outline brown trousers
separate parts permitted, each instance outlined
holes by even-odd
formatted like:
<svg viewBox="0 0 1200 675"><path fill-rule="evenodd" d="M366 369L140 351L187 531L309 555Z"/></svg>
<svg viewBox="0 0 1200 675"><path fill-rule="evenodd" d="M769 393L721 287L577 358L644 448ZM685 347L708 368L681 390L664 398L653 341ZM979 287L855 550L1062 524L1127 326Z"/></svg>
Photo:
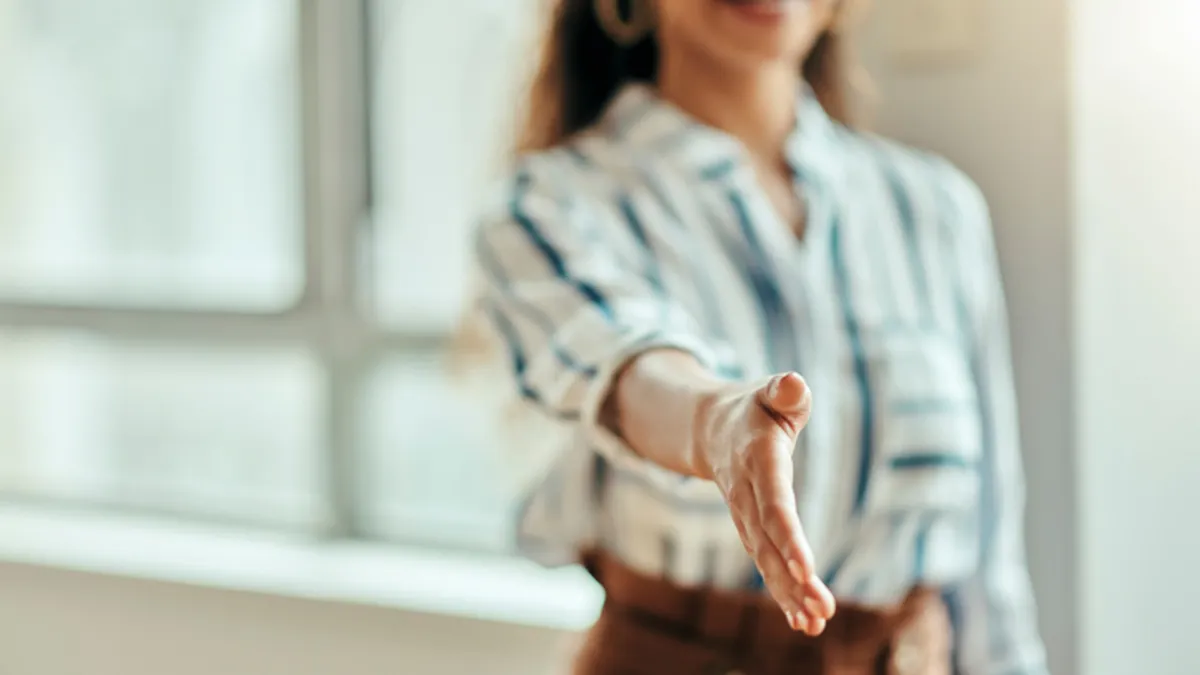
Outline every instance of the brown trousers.
<svg viewBox="0 0 1200 675"><path fill-rule="evenodd" d="M600 617L589 633L575 665L575 675L950 675L950 628L947 612L938 595L928 590L915 590L901 605L885 612L841 605L822 636L814 638L790 630L781 612L767 596L702 588L685 588L635 572L610 556L601 554L589 557L588 568L606 590L606 601Z"/></svg>

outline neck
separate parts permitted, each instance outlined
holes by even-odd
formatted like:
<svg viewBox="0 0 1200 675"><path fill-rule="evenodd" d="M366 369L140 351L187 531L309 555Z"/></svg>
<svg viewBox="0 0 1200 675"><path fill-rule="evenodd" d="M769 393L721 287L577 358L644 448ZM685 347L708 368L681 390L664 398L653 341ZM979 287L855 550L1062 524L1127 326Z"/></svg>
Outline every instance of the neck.
<svg viewBox="0 0 1200 675"><path fill-rule="evenodd" d="M657 78L657 87L662 97L701 122L725 132L738 139L757 160L770 164L782 162L784 145L794 126L796 102L800 85L800 77L796 66L786 63L774 63L751 70L721 68L697 54L682 54L677 50L664 49L661 54Z"/></svg>

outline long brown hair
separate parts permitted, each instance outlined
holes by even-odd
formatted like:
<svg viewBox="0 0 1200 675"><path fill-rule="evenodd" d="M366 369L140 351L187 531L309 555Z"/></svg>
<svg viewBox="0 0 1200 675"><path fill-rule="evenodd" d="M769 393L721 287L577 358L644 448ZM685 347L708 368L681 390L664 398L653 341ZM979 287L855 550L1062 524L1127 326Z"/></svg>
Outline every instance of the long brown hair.
<svg viewBox="0 0 1200 675"><path fill-rule="evenodd" d="M658 45L652 34L627 47L618 45L601 26L594 12L594 0L549 0L553 13L545 33L539 65L531 87L517 148L519 152L544 150L558 145L596 121L620 86L629 81L653 82L658 67ZM801 73L829 115L848 125L848 84L844 40L838 32L830 30L820 35L801 67Z"/></svg>

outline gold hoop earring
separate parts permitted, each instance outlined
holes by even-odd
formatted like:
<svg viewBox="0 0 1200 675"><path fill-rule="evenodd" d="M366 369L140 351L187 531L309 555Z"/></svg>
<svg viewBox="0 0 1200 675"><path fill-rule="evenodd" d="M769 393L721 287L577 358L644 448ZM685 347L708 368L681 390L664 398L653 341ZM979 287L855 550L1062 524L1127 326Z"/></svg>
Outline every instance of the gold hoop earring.
<svg viewBox="0 0 1200 675"><path fill-rule="evenodd" d="M631 10L629 19L622 18L620 8L620 0L594 0L594 12L601 28L620 46L627 47L641 40L649 34L653 28L655 21L651 0L630 0Z"/></svg>

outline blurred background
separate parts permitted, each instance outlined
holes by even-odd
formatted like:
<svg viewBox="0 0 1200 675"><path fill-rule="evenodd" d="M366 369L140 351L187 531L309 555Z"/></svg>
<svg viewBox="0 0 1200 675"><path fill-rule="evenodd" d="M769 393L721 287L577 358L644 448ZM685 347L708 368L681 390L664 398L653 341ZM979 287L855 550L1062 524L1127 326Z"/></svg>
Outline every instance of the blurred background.
<svg viewBox="0 0 1200 675"><path fill-rule="evenodd" d="M466 240L472 215L501 171L533 53L540 0L0 0L0 675L361 672L531 674L555 672L598 608L599 592L577 569L544 573L512 558L509 543L515 489L525 469L487 387L452 379L444 359L468 289ZM1027 540L1054 674L1200 674L1200 644L1193 635L1200 590L1194 509L1200 507L1200 302L1200 121L1200 5L1192 0L886 0L854 32L867 79L860 107L868 127L949 156L979 182L991 201L1009 296L1029 489Z"/></svg>

